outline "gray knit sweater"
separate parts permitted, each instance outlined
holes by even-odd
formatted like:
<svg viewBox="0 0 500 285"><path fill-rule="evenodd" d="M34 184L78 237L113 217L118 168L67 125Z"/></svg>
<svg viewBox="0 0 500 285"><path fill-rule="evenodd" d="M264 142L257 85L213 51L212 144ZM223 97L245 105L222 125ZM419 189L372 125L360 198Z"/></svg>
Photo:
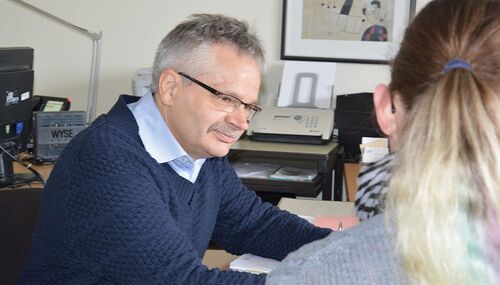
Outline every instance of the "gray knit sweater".
<svg viewBox="0 0 500 285"><path fill-rule="evenodd" d="M384 220L384 215L377 215L353 228L340 232L334 232L324 239L311 243L288 255L281 265L270 274L266 280L266 284L285 284L289 285L298 284L343 284L410 284L402 269L400 259L394 251L394 230L387 231Z"/></svg>

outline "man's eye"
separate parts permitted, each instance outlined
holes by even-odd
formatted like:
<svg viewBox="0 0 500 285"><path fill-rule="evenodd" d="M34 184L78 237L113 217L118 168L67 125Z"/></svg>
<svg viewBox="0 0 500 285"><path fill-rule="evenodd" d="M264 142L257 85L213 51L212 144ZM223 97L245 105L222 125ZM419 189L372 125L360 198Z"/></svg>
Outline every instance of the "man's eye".
<svg viewBox="0 0 500 285"><path fill-rule="evenodd" d="M225 103L232 103L234 102L233 98L232 98L228 96L221 95L220 98L221 101Z"/></svg>

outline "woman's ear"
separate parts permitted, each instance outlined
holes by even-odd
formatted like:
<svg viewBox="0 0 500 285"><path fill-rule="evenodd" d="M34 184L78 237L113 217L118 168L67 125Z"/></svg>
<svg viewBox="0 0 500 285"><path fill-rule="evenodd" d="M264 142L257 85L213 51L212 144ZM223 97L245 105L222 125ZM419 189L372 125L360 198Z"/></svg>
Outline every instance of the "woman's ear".
<svg viewBox="0 0 500 285"><path fill-rule="evenodd" d="M175 96L178 91L178 84L180 84L180 79L178 75L174 70L170 69L166 69L161 72L158 84L158 94L155 94L159 100L161 104L169 106L174 102Z"/></svg>
<svg viewBox="0 0 500 285"><path fill-rule="evenodd" d="M388 87L383 84L379 84L376 88L373 95L373 100L377 121L379 126L383 133L389 136L394 135L397 129L396 115L395 114L396 112L391 94Z"/></svg>

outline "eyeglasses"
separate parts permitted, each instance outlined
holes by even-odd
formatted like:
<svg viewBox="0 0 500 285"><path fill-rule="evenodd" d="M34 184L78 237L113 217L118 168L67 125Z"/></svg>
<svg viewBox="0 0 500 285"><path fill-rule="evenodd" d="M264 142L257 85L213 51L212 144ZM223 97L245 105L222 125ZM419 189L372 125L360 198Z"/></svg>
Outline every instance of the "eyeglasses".
<svg viewBox="0 0 500 285"><path fill-rule="evenodd" d="M244 108L248 113L247 117L247 121L249 121L253 118L256 113L261 111L261 108L253 104L249 104L245 103L236 97L219 91L196 79L181 72L177 72L182 76L191 81L195 83L209 92L214 95L214 101L217 106L221 107L221 110L230 113L232 113L238 109L243 104Z"/></svg>

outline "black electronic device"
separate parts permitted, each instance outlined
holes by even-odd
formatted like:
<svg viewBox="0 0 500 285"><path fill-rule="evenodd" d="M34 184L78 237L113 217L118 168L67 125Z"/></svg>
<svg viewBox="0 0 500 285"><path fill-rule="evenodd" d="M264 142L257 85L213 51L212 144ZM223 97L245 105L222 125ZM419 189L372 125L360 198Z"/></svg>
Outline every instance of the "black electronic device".
<svg viewBox="0 0 500 285"><path fill-rule="evenodd" d="M12 163L18 152L25 147L27 140L30 131L27 126L31 120L32 104L31 100L33 92L34 71L32 70L33 62L33 48L15 47L13 48L0 48L0 155L0 187L8 186L23 183L19 181L34 180L34 177L24 175L14 175Z"/></svg>
<svg viewBox="0 0 500 285"><path fill-rule="evenodd" d="M33 155L25 158L36 164L52 163L55 162L53 158L48 159L41 156L40 157L36 156L37 148L35 137L36 130L33 123L34 117L34 112L50 112L69 111L71 104L71 100L68 98L48 96L38 95L34 95L32 98L32 104L33 120L28 121L27 125L27 129L31 132L29 136L28 143L26 144L26 148L29 154Z"/></svg>
<svg viewBox="0 0 500 285"><path fill-rule="evenodd" d="M336 129L338 129L338 143L342 144L344 148L344 159L347 161L358 162L361 156L360 145L363 137L381 137L382 133L378 126L374 112L373 99L373 93L363 92L365 93L356 93L336 96L336 104L334 124Z"/></svg>
<svg viewBox="0 0 500 285"><path fill-rule="evenodd" d="M33 111L51 112L62 111L69 111L71 105L71 101L69 98L55 97L50 96L34 95L32 101Z"/></svg>
<svg viewBox="0 0 500 285"><path fill-rule="evenodd" d="M31 119L32 102L31 101L32 94L34 73L33 70L20 70L18 71L0 72L0 124L1 126L13 124Z"/></svg>

